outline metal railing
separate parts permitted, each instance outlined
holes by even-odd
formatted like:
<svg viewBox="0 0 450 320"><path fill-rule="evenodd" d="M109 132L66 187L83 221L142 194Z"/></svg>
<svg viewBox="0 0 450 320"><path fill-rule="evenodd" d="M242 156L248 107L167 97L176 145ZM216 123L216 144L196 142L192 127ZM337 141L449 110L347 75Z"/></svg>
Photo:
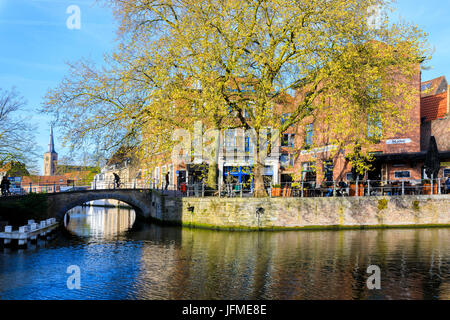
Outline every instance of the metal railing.
<svg viewBox="0 0 450 320"><path fill-rule="evenodd" d="M439 178L437 179L415 180L395 180L391 181L369 180L349 182L343 181L335 181L318 184L314 181L290 183L285 183L272 189L272 196L291 197L317 197L358 196L392 196L415 195L427 195L450 194L450 184L445 179Z"/></svg>
<svg viewBox="0 0 450 320"><path fill-rule="evenodd" d="M437 179L415 180L399 180L391 181L369 180L349 182L343 181L324 182L319 184L315 181L305 181L286 183L275 185L267 182L264 187L268 196L273 197L312 197L375 196L422 195L450 194L450 181L442 178ZM20 188L10 187L9 191L2 188L2 196L21 195L32 193L54 193L87 190L141 189L157 190L161 193L181 197L252 197L254 193L254 183L223 183L212 189L202 182L192 183L167 184L158 180L147 181L139 180L126 181L104 180L94 180L77 180L61 183L45 183L39 182L22 184Z"/></svg>
<svg viewBox="0 0 450 320"><path fill-rule="evenodd" d="M59 182L31 182L23 183L19 186L15 186L14 183L10 184L9 188L5 187L1 188L1 195L6 196L23 195L33 193L55 193L86 190L117 189L151 189L151 184L139 180L125 181L116 181L112 179L106 180L97 180L87 179L83 180L74 180Z"/></svg>
<svg viewBox="0 0 450 320"><path fill-rule="evenodd" d="M319 184L315 181L308 181L287 183L283 183L279 185L267 184L264 187L268 196L273 197L356 197L379 196L431 195L450 194L450 183L439 177L438 179L416 180L397 180L391 181L369 180L351 182L339 181L326 182ZM224 183L216 189L212 189L202 182L191 184L184 183L177 187L171 186L168 190L176 190L176 196L197 197L207 197L211 196L220 197L252 197L254 193L254 185L250 183Z"/></svg>

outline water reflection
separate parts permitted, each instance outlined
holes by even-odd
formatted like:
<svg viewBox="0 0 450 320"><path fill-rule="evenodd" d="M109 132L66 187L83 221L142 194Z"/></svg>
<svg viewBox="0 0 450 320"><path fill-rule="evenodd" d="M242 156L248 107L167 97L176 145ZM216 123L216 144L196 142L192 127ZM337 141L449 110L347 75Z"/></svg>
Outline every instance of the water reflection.
<svg viewBox="0 0 450 320"><path fill-rule="evenodd" d="M182 245L177 258L178 263L170 273L168 286L172 288L168 298L196 298L200 299L213 298L286 299L448 299L450 239L449 229L420 230L384 230L329 232L232 233L213 232L185 229L182 233ZM367 275L366 270L371 263L380 266L382 273L382 290L368 290L366 286ZM145 290L141 297L150 297ZM149 259L149 255L143 254L144 260ZM185 286L186 291L175 290ZM198 278L191 275L203 274Z"/></svg>
<svg viewBox="0 0 450 320"><path fill-rule="evenodd" d="M82 206L76 207L67 212L70 217L69 222L65 225L68 230L76 235L84 237L101 237L106 238L115 236L131 228L136 218L135 212L132 208L128 207L123 203L117 203L121 206L115 207L87 206Z"/></svg>
<svg viewBox="0 0 450 320"><path fill-rule="evenodd" d="M450 229L382 230L294 232L224 232L155 226L136 222L133 226L134 216L130 211L116 208L112 209L86 208L86 213L74 211L68 227L74 234L83 236L59 237L53 242L20 252L0 251L0 298L5 299L364 299L450 299L449 259L450 255ZM367 275L366 270L371 263L381 267L381 290L368 290L366 286ZM66 284L67 278L66 269L69 265L79 265L81 270L81 290L68 290Z"/></svg>

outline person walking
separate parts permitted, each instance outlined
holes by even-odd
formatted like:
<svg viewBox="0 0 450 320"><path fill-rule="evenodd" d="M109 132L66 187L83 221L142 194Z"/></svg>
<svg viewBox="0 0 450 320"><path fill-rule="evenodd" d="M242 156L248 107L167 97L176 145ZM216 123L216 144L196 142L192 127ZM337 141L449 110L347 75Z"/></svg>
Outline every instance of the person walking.
<svg viewBox="0 0 450 320"><path fill-rule="evenodd" d="M166 185L165 186L165 190L167 191L170 181L170 172L168 171L165 176Z"/></svg>
<svg viewBox="0 0 450 320"><path fill-rule="evenodd" d="M447 176L447 178L445 182L445 193L448 194L450 193L450 176Z"/></svg>
<svg viewBox="0 0 450 320"><path fill-rule="evenodd" d="M1 192L2 196L5 196L6 194L6 176L3 176L3 177L0 184Z"/></svg>
<svg viewBox="0 0 450 320"><path fill-rule="evenodd" d="M115 188L119 188L120 186L120 176L118 174L114 173L113 172L114 178L114 184Z"/></svg>
<svg viewBox="0 0 450 320"><path fill-rule="evenodd" d="M233 179L230 172L228 172L226 179L226 186L227 192L227 196L230 197L232 196L232 185Z"/></svg>
<svg viewBox="0 0 450 320"><path fill-rule="evenodd" d="M6 191L6 195L9 195L10 193L10 184L11 184L7 176L6 177L5 187Z"/></svg>

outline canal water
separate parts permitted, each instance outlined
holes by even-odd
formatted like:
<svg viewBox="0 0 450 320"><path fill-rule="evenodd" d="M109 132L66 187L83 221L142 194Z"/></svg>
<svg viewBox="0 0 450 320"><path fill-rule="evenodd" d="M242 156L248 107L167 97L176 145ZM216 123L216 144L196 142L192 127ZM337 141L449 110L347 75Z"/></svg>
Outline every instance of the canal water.
<svg viewBox="0 0 450 320"><path fill-rule="evenodd" d="M21 250L0 248L0 299L450 299L450 228L432 229L333 231L247 232L229 232L157 226L135 222L135 212L129 208L77 207L71 211L67 231L61 231L54 240L42 240ZM367 269L369 265L377 265L381 271L381 290L368 290L366 283L369 276ZM67 282L72 273L66 273L70 266L80 267L80 289L69 290Z"/></svg>

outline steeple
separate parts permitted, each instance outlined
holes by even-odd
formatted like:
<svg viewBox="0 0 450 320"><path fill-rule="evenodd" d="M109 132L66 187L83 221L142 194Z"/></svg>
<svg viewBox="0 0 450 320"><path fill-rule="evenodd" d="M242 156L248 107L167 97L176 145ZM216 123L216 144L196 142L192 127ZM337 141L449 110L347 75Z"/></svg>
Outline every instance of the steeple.
<svg viewBox="0 0 450 320"><path fill-rule="evenodd" d="M54 176L56 173L57 169L57 165L58 155L55 150L54 145L53 131L53 127L51 127L50 137L49 144L48 153L47 151L44 155L44 175L47 176Z"/></svg>
<svg viewBox="0 0 450 320"><path fill-rule="evenodd" d="M49 148L48 152L51 153L56 153L54 147L53 131L53 127L51 127L50 139L49 144Z"/></svg>

